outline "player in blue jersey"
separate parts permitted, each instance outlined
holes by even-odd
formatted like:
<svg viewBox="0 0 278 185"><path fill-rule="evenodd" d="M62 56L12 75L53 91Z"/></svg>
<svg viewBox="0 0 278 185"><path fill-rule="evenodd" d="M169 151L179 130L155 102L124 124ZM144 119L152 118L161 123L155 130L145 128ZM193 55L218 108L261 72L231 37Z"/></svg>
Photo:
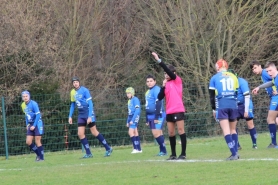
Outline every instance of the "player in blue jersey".
<svg viewBox="0 0 278 185"><path fill-rule="evenodd" d="M261 65L258 61L254 61L250 63L250 68L252 69L253 73L257 75L261 75L261 78L264 84L265 83L271 82L268 84L272 85L266 88L265 88L268 95L269 95L270 99L269 114L271 114L271 112L275 110L275 107L271 106L276 103L278 96L277 97L277 92L275 86L271 83L272 79L269 75L266 69L262 69ZM278 124L278 120L276 117L274 120L271 119L267 119L267 121L271 138L271 142L268 147L269 148L274 148L277 146L276 135L277 128L276 127L277 122ZM263 88L265 86L260 86L260 88ZM269 118L270 115L268 115L268 118Z"/></svg>
<svg viewBox="0 0 278 185"><path fill-rule="evenodd" d="M126 90L126 94L129 100L128 101L128 115L126 123L126 125L129 129L128 132L132 142L133 146L132 154L137 153L142 153L141 145L140 143L140 139L138 131L138 125L140 118L141 108L139 99L135 96L135 92L134 88L130 87L129 86Z"/></svg>
<svg viewBox="0 0 278 185"><path fill-rule="evenodd" d="M164 108L163 104L163 100L159 101L157 98L161 88L160 87L156 85L156 80L154 76L150 75L149 74L146 78L146 84L149 88L145 94L145 98L146 102L145 106L146 108L146 125L148 125L152 131L152 133L154 137L159 145L160 149L160 152L156 155L159 156L163 156L167 155L167 153L165 145L163 133L162 131L165 121L166 114Z"/></svg>
<svg viewBox="0 0 278 185"><path fill-rule="evenodd" d="M41 141L42 136L44 133L44 129L38 104L33 100L30 99L30 93L27 91L23 91L21 94L23 102L21 105L22 110L25 114L26 127L27 131L26 138L26 143L30 148L32 150L37 154L36 160L37 162L42 161L44 161L44 150ZM35 144L33 143L33 139L35 139Z"/></svg>
<svg viewBox="0 0 278 185"><path fill-rule="evenodd" d="M238 106L238 115L237 119L238 121L241 119L245 119L248 127L252 142L253 146L251 146L255 149L257 149L257 133L254 125L253 118L254 118L253 111L253 104L248 83L246 80L238 76L239 86L237 98ZM237 74L232 70L228 70L230 71L237 76Z"/></svg>
<svg viewBox="0 0 278 185"><path fill-rule="evenodd" d="M93 103L92 98L89 91L86 87L82 86L80 86L80 80L76 77L72 78L72 82L74 89L72 89L70 95L71 99L71 103L69 115L69 121L68 119L69 124L72 124L72 116L74 112L75 106L77 106L78 110L78 136L80 140L86 151L86 154L81 158L89 158L93 157L92 153L91 153L88 141L85 135L85 131L87 124L90 129L91 132L99 141L105 147L106 151L104 156L106 157L110 156L113 150L108 144L102 134L97 130L96 125L96 119L95 117Z"/></svg>
<svg viewBox="0 0 278 185"><path fill-rule="evenodd" d="M238 137L237 138L236 128L238 108L237 107L237 90L239 86L237 77L233 74L231 72L227 72L228 66L227 62L223 59L219 59L215 65L217 72L210 80L209 88L210 100L213 111L213 115L219 122L226 142L231 152L231 156L226 159L229 160L236 160L240 157L237 153L237 145L236 145Z"/></svg>

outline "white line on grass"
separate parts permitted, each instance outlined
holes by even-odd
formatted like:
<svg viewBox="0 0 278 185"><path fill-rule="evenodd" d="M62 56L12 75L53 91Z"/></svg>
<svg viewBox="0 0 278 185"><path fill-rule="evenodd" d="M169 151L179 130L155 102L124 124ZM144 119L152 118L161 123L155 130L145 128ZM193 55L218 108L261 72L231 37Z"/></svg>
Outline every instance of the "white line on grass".
<svg viewBox="0 0 278 185"><path fill-rule="evenodd" d="M211 159L203 160L195 159L197 160L192 159L190 160L173 160L169 161L165 160L144 160L126 161L111 162L107 162L99 163L101 162L91 163L84 163L69 165L60 165L66 167L79 166L98 165L109 164L107 165L114 164L118 164L133 163L152 162L158 162L177 163L196 163L201 162L205 163L206 162L210 163L221 162L229 162L224 159L222 160ZM242 159L236 160L240 162L241 161L278 161L278 159L272 158L250 158L246 159ZM16 168L14 169L0 169L0 173L2 171L21 171L25 169L20 169ZM37 166L34 168L40 168L43 166L39 167ZM26 169L29 170L30 168Z"/></svg>

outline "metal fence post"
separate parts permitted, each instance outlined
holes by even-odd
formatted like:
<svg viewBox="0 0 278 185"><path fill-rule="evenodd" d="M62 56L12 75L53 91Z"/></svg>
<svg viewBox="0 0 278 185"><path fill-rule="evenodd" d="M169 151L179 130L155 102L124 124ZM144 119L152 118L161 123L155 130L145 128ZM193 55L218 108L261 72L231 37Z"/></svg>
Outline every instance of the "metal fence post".
<svg viewBox="0 0 278 185"><path fill-rule="evenodd" d="M5 147L6 159L8 159L8 149L7 134L6 120L5 115L6 117L5 112L5 101L3 95L2 98L2 115L4 127L3 126L4 132Z"/></svg>

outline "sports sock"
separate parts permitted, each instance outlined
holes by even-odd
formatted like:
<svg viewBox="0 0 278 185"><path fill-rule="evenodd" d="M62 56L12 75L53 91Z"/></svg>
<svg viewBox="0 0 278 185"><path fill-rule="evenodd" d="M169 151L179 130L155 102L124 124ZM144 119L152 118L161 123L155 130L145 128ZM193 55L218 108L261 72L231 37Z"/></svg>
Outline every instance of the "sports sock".
<svg viewBox="0 0 278 185"><path fill-rule="evenodd" d="M43 146L39 146L38 148L39 154L40 159L43 160L44 160L44 151Z"/></svg>
<svg viewBox="0 0 278 185"><path fill-rule="evenodd" d="M272 142L272 144L277 145L276 138L276 132L277 128L276 130L276 124L274 123L272 123L267 126L269 126L269 130Z"/></svg>
<svg viewBox="0 0 278 185"><path fill-rule="evenodd" d="M106 151L110 150L110 147L107 143L105 139L101 133L100 132L96 138L100 141L98 142L101 142L104 147L105 147Z"/></svg>
<svg viewBox="0 0 278 185"><path fill-rule="evenodd" d="M257 135L255 127L251 129L249 129L249 130L252 141L253 144L256 144Z"/></svg>
<svg viewBox="0 0 278 185"><path fill-rule="evenodd" d="M175 156L176 156L176 136L171 136L173 137L169 137L169 138L171 149L172 154L170 155Z"/></svg>
<svg viewBox="0 0 278 185"><path fill-rule="evenodd" d="M141 136L135 136L136 140L137 150L140 151L141 151L140 137Z"/></svg>
<svg viewBox="0 0 278 185"><path fill-rule="evenodd" d="M36 153L37 156L40 156L40 154L37 147L33 142L30 146L29 144L29 148Z"/></svg>
<svg viewBox="0 0 278 185"><path fill-rule="evenodd" d="M80 140L85 149L86 153L87 154L91 154L91 153L88 141L87 141L86 137Z"/></svg>
<svg viewBox="0 0 278 185"><path fill-rule="evenodd" d="M235 151L233 142L232 137L229 133L228 135L227 135L224 137L227 144L233 156L237 155L236 154L236 151Z"/></svg>
<svg viewBox="0 0 278 185"><path fill-rule="evenodd" d="M156 140L160 147L160 152L166 153L166 149L163 136L162 135L158 137L157 136Z"/></svg>
<svg viewBox="0 0 278 185"><path fill-rule="evenodd" d="M186 156L186 150L187 140L185 132L184 134L182 134L180 135L181 145L181 155Z"/></svg>
<svg viewBox="0 0 278 185"><path fill-rule="evenodd" d="M238 136L235 132L235 134L232 134L232 138L234 146L235 152L238 152L238 144L237 146L238 140Z"/></svg>
<svg viewBox="0 0 278 185"><path fill-rule="evenodd" d="M131 139L133 146L133 148L137 150L136 141L136 140L135 136L132 136Z"/></svg>

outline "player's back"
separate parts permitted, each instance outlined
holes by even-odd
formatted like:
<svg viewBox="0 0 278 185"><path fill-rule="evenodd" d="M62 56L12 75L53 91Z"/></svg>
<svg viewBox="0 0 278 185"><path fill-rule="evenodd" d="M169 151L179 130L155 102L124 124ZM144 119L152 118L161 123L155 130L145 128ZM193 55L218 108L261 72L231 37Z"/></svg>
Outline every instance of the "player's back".
<svg viewBox="0 0 278 185"><path fill-rule="evenodd" d="M212 77L210 82L210 86L209 89L213 89L215 90L216 104L216 108L237 108L236 98L237 98L238 81L237 77L233 74L229 72L225 71L221 71L223 72L219 72Z"/></svg>

